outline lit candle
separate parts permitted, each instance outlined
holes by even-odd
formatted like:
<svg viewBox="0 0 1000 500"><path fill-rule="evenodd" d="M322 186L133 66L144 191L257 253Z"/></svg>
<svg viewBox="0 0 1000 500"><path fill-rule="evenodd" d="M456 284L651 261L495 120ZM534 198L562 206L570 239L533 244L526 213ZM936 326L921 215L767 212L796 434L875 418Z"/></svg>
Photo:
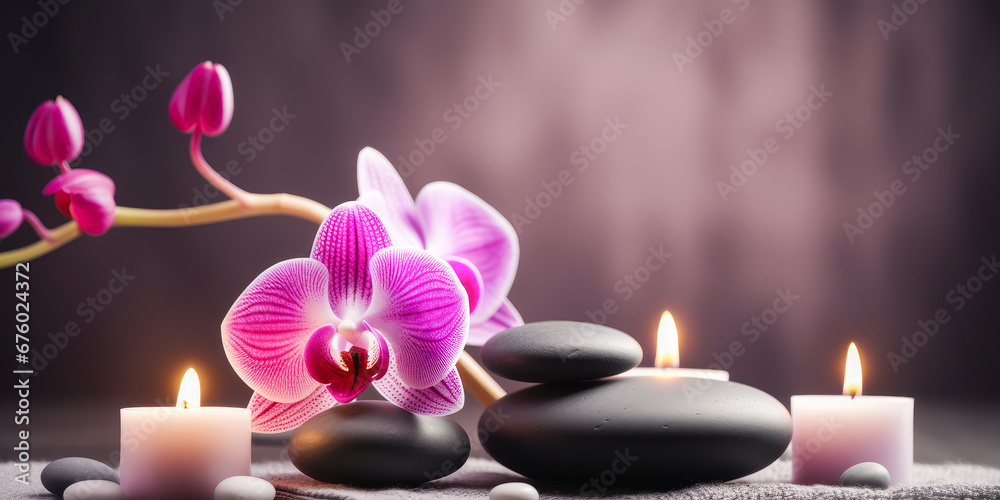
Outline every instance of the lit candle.
<svg viewBox="0 0 1000 500"><path fill-rule="evenodd" d="M683 368L679 368L679 342L678 333L674 319L669 311L665 311L661 317L657 334L657 346L654 367L637 367L618 376L621 377L646 376L703 378L724 381L729 381L729 372L722 370Z"/></svg>
<svg viewBox="0 0 1000 500"><path fill-rule="evenodd" d="M184 376L178 395L176 407L157 407L123 408L121 412L121 426L122 434L120 471L121 485L127 499L143 500L166 499L212 499L216 484L230 476L249 476L251 455L250 411L245 408L217 407L200 407L200 382L194 370L190 368Z"/></svg>
<svg viewBox="0 0 1000 500"><path fill-rule="evenodd" d="M862 396L862 378L860 358L856 347L853 342L848 349L843 395L800 395L791 397L793 464L793 482L800 484L838 484L839 478L846 469L861 462L877 462L889 471L892 485L908 484L911 480L913 457L913 418L914 398L907 397Z"/></svg>

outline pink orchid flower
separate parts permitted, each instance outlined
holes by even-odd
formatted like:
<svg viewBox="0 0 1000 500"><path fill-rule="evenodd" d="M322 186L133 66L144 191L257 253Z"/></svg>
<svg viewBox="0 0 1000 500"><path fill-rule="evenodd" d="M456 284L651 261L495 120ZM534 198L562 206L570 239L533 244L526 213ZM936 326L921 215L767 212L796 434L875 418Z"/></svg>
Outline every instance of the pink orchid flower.
<svg viewBox="0 0 1000 500"><path fill-rule="evenodd" d="M74 169L59 175L43 188L43 195L54 195L57 206L62 213L77 222L81 230L95 236L105 233L113 225L115 218L115 184L110 178L99 172L86 169Z"/></svg>
<svg viewBox="0 0 1000 500"><path fill-rule="evenodd" d="M199 132L209 136L217 136L226 130L230 124L234 109L233 89L229 73L222 64L214 64L210 61L205 61L194 68L182 81L175 90L169 105L169 116L176 128L185 133Z"/></svg>
<svg viewBox="0 0 1000 500"><path fill-rule="evenodd" d="M43 166L49 166L70 161L80 155L84 142L84 133L81 118L71 103L59 95L54 101L47 101L38 106L31 116L25 132L24 145L26 153L33 162Z"/></svg>
<svg viewBox="0 0 1000 500"><path fill-rule="evenodd" d="M377 150L366 146L358 156L358 172L359 202L371 208L384 223L395 244L423 249L446 260L453 268L470 297L471 323L468 344L481 345L498 332L523 324L521 316L507 298L516 273L519 256L519 247L515 230L503 216L483 200L458 185L448 182L433 182L424 186L414 200L393 165Z"/></svg>
<svg viewBox="0 0 1000 500"><path fill-rule="evenodd" d="M465 345L469 326L468 296L447 263L427 252L411 248L391 246L390 236L376 214L359 203L349 202L335 208L320 227L309 258L286 260L267 269L244 290L225 318L221 327L224 350L235 371L255 392L250 402L254 432L279 432L295 428L310 417L340 402L349 402L371 383L390 402L411 412L434 415L452 414L464 405L464 391L455 365Z"/></svg>
<svg viewBox="0 0 1000 500"><path fill-rule="evenodd" d="M24 212L21 206L17 201L10 199L2 199L0 202L0 240L7 237L19 228L24 219Z"/></svg>

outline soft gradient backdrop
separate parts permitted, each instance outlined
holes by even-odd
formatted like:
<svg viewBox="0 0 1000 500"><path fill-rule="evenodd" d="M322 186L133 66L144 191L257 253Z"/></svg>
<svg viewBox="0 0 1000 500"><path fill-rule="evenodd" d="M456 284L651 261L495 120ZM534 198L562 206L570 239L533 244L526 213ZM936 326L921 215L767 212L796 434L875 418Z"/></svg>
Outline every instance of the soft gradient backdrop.
<svg viewBox="0 0 1000 500"><path fill-rule="evenodd" d="M434 179L453 181L480 195L518 226L522 258L511 298L527 321L603 319L593 312L614 301L605 323L634 335L652 361L656 323L665 308L679 319L683 366L700 367L731 358L732 379L762 388L786 403L792 393L839 393L847 344L857 341L864 363L866 392L995 405L1000 280L987 281L959 311L948 296L999 251L996 167L1000 79L995 4L930 1L904 20L893 8L917 2L586 2L406 2L368 42L358 36L389 3L230 3L218 2L70 2L48 17L38 2L5 2L2 30L20 35L26 20L46 20L31 38L0 48L3 75L0 197L15 198L53 227L65 220L40 192L54 172L31 164L22 150L23 128L36 105L61 94L73 102L91 132L95 142L80 165L113 177L120 206L170 208L221 200L188 162L187 141L168 121L167 104L173 89L194 65L207 59L226 65L235 85L236 112L228 132L205 143L205 155L220 171L234 161L235 183L252 192L293 192L332 205L356 198L355 155L365 145L375 146L402 169L412 193ZM297 219L269 217L184 229L115 229L100 238L85 237L31 264L33 347L41 349L73 320L83 329L32 381L32 406L40 413L86 401L99 403L112 423L119 407L173 401L181 375L191 365L201 374L205 402L242 406L251 394L225 362L218 325L235 298L258 273L279 260L308 255L316 226ZM951 320L895 372L887 357L942 307ZM853 243L843 229L897 179L906 190ZM904 164L949 128L959 136L917 180ZM770 141L777 149L724 198L718 189L749 156ZM778 299L777 289L799 297L758 337L744 327ZM100 312L88 304L118 272L135 277ZM627 274L643 278L651 248L672 254L640 287L626 284ZM421 164L400 165L431 138L436 127L447 136ZM2 251L36 239L25 227L0 245ZM13 271L1 271L7 293L2 304L13 304ZM72 429L73 412L47 418ZM810 103L815 109L800 109L796 129L785 116ZM247 140L252 136L271 141L258 151ZM591 160L579 149L601 149ZM723 355L738 341L738 356Z"/></svg>

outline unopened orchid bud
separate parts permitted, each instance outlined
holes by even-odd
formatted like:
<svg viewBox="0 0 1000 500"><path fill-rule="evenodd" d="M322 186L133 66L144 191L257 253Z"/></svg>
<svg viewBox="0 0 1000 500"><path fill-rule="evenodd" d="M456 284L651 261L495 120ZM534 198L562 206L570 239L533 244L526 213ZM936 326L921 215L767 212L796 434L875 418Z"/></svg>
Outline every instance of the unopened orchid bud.
<svg viewBox="0 0 1000 500"><path fill-rule="evenodd" d="M114 223L116 206L114 201L115 185L111 179L102 173L85 169L75 169L58 176L43 189L43 195L55 195L57 205L60 211L77 222L82 231L92 235L100 235L107 231Z"/></svg>
<svg viewBox="0 0 1000 500"><path fill-rule="evenodd" d="M0 202L0 239L5 238L19 228L23 221L24 217L23 209L17 201L10 199L2 199Z"/></svg>
<svg viewBox="0 0 1000 500"><path fill-rule="evenodd" d="M59 95L54 101L50 100L43 103L33 112L25 132L24 143L26 153L33 162L43 166L49 166L72 160L79 156L82 150L84 142L84 133L81 118L71 103Z"/></svg>
<svg viewBox="0 0 1000 500"><path fill-rule="evenodd" d="M195 67L178 86L170 100L169 113L171 120L177 129L187 134L198 131L208 136L217 136L227 129L232 119L234 105L231 79L226 69L221 65L207 61Z"/></svg>

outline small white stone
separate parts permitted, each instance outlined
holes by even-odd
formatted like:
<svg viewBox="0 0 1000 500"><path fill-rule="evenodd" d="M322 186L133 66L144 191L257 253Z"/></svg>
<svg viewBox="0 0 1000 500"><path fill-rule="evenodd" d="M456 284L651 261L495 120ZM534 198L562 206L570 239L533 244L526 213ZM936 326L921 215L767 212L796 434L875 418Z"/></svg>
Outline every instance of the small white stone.
<svg viewBox="0 0 1000 500"><path fill-rule="evenodd" d="M499 485L493 488L489 494L489 500L539 500L539 495L536 489L532 486L528 484L519 482L512 482Z"/></svg>
<svg viewBox="0 0 1000 500"><path fill-rule="evenodd" d="M272 484L265 480L250 476L234 476L221 481L217 486L214 492L214 500L273 500L276 494L276 490Z"/></svg>
<svg viewBox="0 0 1000 500"><path fill-rule="evenodd" d="M103 480L85 480L73 484L66 488L63 494L63 500L124 500L124 492L119 484L111 481Z"/></svg>

